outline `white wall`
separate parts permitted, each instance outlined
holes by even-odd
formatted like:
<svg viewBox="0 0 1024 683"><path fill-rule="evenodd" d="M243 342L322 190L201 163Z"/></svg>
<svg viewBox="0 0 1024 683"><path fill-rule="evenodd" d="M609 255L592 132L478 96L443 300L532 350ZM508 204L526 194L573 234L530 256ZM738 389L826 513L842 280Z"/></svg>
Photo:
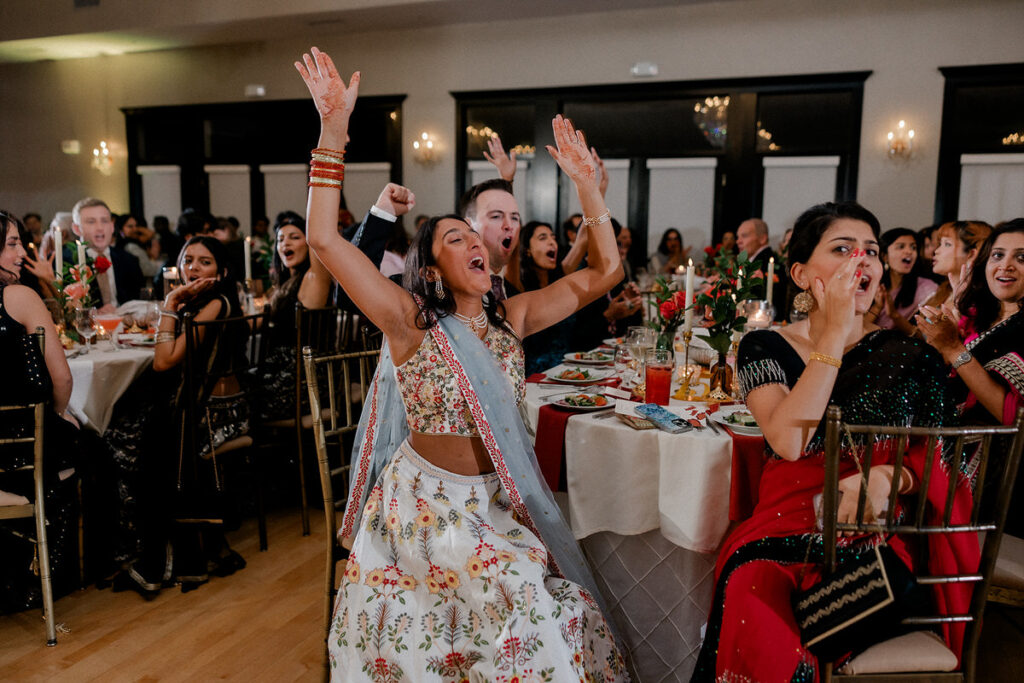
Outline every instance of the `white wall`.
<svg viewBox="0 0 1024 683"><path fill-rule="evenodd" d="M858 199L878 214L885 225L924 225L932 222L943 89L940 66L1024 61L1019 3L1003 0L903 0L864 0L854 3L812 0L742 1L581 15L572 19L510 21L351 35L339 33L221 47L163 51L122 56L0 66L0 150L0 205L20 214L34 209L48 215L89 194L105 197L115 211L128 208L122 107L242 100L245 83L264 83L269 98L295 98L308 96L291 63L312 43L331 52L341 71L361 70L363 94L404 94L405 182L417 192L417 214L450 211L454 190L455 105L449 91L630 82L629 66L640 59L659 63L661 80L707 79L872 69L865 89ZM87 156L71 157L60 153L60 140L76 138L89 150L102 138L110 143L118 165L110 178L91 170ZM901 118L915 129L915 158L908 164L892 164L884 157L885 134ZM428 167L413 163L411 142L422 129L436 134L441 162Z"/></svg>

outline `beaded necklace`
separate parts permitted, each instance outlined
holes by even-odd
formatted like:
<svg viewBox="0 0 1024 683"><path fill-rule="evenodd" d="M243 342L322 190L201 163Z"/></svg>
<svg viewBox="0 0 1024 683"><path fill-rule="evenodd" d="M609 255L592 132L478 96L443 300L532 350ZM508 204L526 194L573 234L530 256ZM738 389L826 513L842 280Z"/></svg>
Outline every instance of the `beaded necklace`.
<svg viewBox="0 0 1024 683"><path fill-rule="evenodd" d="M457 313L453 313L455 318L475 332L479 329L481 330L486 328L488 324L488 320L486 311L481 311L481 313L476 316L470 317Z"/></svg>

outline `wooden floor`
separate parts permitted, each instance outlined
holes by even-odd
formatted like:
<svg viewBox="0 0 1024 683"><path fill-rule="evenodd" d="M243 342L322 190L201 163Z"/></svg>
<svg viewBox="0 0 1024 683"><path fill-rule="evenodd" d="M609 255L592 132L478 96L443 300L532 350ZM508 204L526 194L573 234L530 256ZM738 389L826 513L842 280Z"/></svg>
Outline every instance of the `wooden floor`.
<svg viewBox="0 0 1024 683"><path fill-rule="evenodd" d="M245 557L248 567L227 578L212 577L209 583L185 595L177 589L165 589L153 602L146 602L135 592L114 593L92 587L60 599L55 606L57 621L69 627L70 633L58 633L58 646L45 647L45 628L38 610L0 618L0 681L203 681L220 679L274 681L319 681L323 665L321 632L324 539L322 514L312 511L312 534L303 538L298 510L284 510L269 516L269 551L259 553L253 520L229 536L233 547Z"/></svg>

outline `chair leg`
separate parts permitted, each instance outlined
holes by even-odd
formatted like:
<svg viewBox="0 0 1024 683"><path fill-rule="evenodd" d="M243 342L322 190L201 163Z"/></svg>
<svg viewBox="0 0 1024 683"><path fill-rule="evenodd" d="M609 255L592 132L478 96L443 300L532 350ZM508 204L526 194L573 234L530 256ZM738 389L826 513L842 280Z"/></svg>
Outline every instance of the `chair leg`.
<svg viewBox="0 0 1024 683"><path fill-rule="evenodd" d="M36 546L42 593L44 618L46 624L47 646L53 647L57 645L55 619L53 609L53 596L49 552L47 537L44 505L41 499L36 499L34 506L36 529Z"/></svg>
<svg viewBox="0 0 1024 683"><path fill-rule="evenodd" d="M310 534L310 523L309 516L308 499L306 487L304 458L303 447L303 433L301 421L297 419L296 424L297 446L298 446L297 455L299 472L301 516L302 524L302 535L306 536Z"/></svg>

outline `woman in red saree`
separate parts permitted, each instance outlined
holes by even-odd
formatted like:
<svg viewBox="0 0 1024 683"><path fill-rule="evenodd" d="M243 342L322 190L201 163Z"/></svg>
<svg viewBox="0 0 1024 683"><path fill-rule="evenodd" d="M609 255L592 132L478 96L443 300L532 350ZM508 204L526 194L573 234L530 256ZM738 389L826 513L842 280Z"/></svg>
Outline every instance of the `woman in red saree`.
<svg viewBox="0 0 1024 683"><path fill-rule="evenodd" d="M792 282L802 290L794 305L809 311L808 318L780 330L751 332L744 338L739 351L739 379L746 402L765 434L768 458L759 487L759 500L752 517L737 527L724 543L716 569L716 595L693 681L818 681L818 660L803 647L790 602L793 592L812 586L820 577L822 543L813 499L822 492L824 477L824 413L829 403L841 406L844 420L854 423L929 426L948 424L956 412L944 389L940 358L925 344L895 332L864 326L863 315L870 307L882 273L878 252L879 222L870 212L853 202L817 205L798 218L790 244ZM869 474L868 495L874 510L881 512L893 485L906 494L917 489L924 458L923 448L909 449L900 481L893 481L893 470L878 448ZM963 561L978 563L977 538L952 541L936 538L929 547L931 564L954 568L958 553ZM839 522L854 521L860 478L852 455L844 459L841 470ZM848 538L840 540L839 561L845 561L871 548L874 538ZM934 597L951 609L966 609L970 589L954 588ZM943 498L946 469L937 464L927 495ZM959 652L963 629L944 634L954 652ZM906 562L907 551L895 538L889 543Z"/></svg>

